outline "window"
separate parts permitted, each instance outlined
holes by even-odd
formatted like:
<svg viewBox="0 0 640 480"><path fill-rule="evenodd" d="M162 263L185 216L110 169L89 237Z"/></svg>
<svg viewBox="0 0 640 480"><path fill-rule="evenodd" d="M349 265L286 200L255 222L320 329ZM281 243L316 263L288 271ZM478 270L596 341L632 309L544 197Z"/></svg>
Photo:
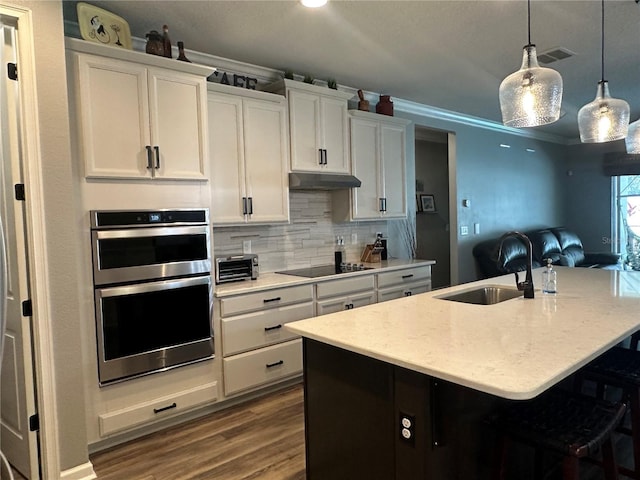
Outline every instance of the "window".
<svg viewBox="0 0 640 480"><path fill-rule="evenodd" d="M616 222L614 230L617 234L614 246L617 252L622 254L623 263L634 270L640 270L640 175L622 175L614 178L615 206L618 214L613 216Z"/></svg>

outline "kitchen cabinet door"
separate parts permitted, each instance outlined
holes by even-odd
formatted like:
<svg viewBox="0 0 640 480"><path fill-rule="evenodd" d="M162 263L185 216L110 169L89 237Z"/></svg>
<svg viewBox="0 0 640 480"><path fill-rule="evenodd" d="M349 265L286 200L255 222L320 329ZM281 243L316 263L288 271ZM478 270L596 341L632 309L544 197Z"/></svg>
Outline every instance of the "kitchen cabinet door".
<svg viewBox="0 0 640 480"><path fill-rule="evenodd" d="M250 208L249 220L253 222L285 222L289 220L288 169L288 145L286 132L287 126L287 118L286 105L282 103L267 102L253 99L244 99L243 104L246 189L246 195L250 200Z"/></svg>
<svg viewBox="0 0 640 480"><path fill-rule="evenodd" d="M351 168L348 153L347 100L340 97L336 98L311 92L289 89L287 93L289 100L290 130L291 144L291 170L334 173L349 173Z"/></svg>
<svg viewBox="0 0 640 480"><path fill-rule="evenodd" d="M78 71L82 146L85 168L85 176L101 178L159 178L189 180L207 180L206 80L201 76L146 66L138 63L105 57L76 53Z"/></svg>
<svg viewBox="0 0 640 480"><path fill-rule="evenodd" d="M385 199L384 204L385 210L383 214L386 218L397 217L405 217L407 212L406 197L405 154L405 127L380 123L381 157L380 165L381 173L381 197Z"/></svg>
<svg viewBox="0 0 640 480"><path fill-rule="evenodd" d="M242 223L246 220L243 208L243 200L246 196L245 187L245 172L243 139L242 98L208 92L209 154L211 165L211 201L212 207L210 211L212 222L216 224L233 223Z"/></svg>
<svg viewBox="0 0 640 480"><path fill-rule="evenodd" d="M154 176L158 178L175 179L206 180L208 164L207 149L206 80L202 77L157 69L149 69L149 83L151 130L152 145L158 148Z"/></svg>
<svg viewBox="0 0 640 480"><path fill-rule="evenodd" d="M404 218L407 212L406 193L405 158L406 126L409 122L402 119L390 118L366 112L352 111L350 120L351 152L353 174L362 181L361 188L352 189L350 220L376 220L382 218Z"/></svg>
<svg viewBox="0 0 640 480"><path fill-rule="evenodd" d="M89 55L76 54L77 65L82 139L82 148L86 177L110 177L131 178L150 177L146 145L151 146L147 80L147 69L141 65Z"/></svg>

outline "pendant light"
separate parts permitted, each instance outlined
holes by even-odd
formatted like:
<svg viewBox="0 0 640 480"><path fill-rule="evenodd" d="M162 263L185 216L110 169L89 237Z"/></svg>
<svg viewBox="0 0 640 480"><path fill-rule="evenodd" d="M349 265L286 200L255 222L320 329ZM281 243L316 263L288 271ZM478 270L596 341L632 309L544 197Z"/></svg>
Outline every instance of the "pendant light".
<svg viewBox="0 0 640 480"><path fill-rule="evenodd" d="M632 154L640 154L640 119L639 119L629 125L627 135L625 139L626 149L627 153Z"/></svg>
<svg viewBox="0 0 640 480"><path fill-rule="evenodd" d="M601 79L598 83L595 99L581 108L578 113L578 123L580 134L580 138L583 143L602 143L621 139L626 137L629 125L629 119L630 111L628 103L624 100L612 98L609 93L609 87L604 75L604 0L601 0L602 18L601 63Z"/></svg>
<svg viewBox="0 0 640 480"><path fill-rule="evenodd" d="M531 25L530 14L531 2L528 0L528 44L524 47L521 69L504 78L499 89L499 97L503 121L505 125L513 127L531 127L549 124L559 120L563 88L562 78L558 72L552 69L539 66L536 51L536 46L531 43Z"/></svg>

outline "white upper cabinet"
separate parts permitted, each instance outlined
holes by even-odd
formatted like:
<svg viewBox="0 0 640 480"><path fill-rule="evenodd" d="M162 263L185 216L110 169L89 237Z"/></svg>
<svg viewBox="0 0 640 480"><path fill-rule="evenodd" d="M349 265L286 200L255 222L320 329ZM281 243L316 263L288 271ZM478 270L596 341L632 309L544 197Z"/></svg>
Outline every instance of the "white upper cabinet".
<svg viewBox="0 0 640 480"><path fill-rule="evenodd" d="M91 52L69 52L77 76L74 80L80 126L80 138L86 177L145 178L191 180L208 180L206 94L206 72L211 72L212 68L187 64L145 54L97 45L80 48ZM76 47L76 43L68 40L66 45ZM117 59L105 55L116 55Z"/></svg>
<svg viewBox="0 0 640 480"><path fill-rule="evenodd" d="M319 172L347 174L351 173L349 153L348 132L348 101L353 94L291 80L283 80L271 85L266 89L273 92L286 93L289 104L289 125L290 133L291 171Z"/></svg>
<svg viewBox="0 0 640 480"><path fill-rule="evenodd" d="M287 107L284 96L210 83L208 96L209 136L209 154L211 165L211 217L214 224L230 224L284 222L289 221Z"/></svg>
<svg viewBox="0 0 640 480"><path fill-rule="evenodd" d="M406 167L405 163L406 127L410 122L406 120L367 112L351 111L350 125L352 172L362 183L361 187L351 189L351 220L360 220L405 217L407 212L406 193Z"/></svg>

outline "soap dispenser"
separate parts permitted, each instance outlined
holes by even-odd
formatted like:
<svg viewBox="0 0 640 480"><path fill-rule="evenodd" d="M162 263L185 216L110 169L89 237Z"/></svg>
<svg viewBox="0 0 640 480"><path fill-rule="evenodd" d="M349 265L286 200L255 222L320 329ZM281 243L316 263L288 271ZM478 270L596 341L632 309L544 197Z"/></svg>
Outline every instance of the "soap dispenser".
<svg viewBox="0 0 640 480"><path fill-rule="evenodd" d="M553 269L552 264L552 259L548 258L546 267L542 274L542 287L543 293L548 294L557 294L557 272Z"/></svg>

